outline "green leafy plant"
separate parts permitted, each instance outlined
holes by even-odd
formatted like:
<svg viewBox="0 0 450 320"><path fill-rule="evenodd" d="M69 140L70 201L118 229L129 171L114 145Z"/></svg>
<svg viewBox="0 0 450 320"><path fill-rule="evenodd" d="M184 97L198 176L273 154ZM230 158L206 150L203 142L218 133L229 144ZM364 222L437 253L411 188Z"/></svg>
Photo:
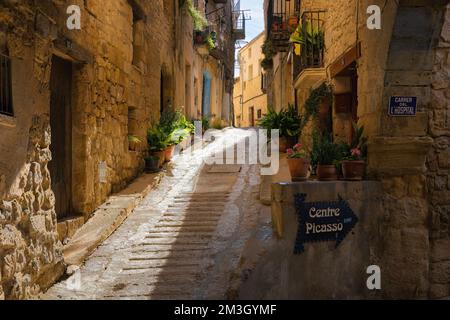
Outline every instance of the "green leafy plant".
<svg viewBox="0 0 450 320"><path fill-rule="evenodd" d="M311 48L314 52L320 52L325 46L325 41L324 32L320 30L319 26L314 26L309 20L301 24L300 23L296 29L290 37L290 42Z"/></svg>
<svg viewBox="0 0 450 320"><path fill-rule="evenodd" d="M312 117L316 117L318 113L320 104L322 103L324 99L330 98L330 104L332 101L331 102L332 94L332 90L330 86L326 83L323 83L322 85L312 91L309 97L305 102L305 111L307 119L309 119Z"/></svg>
<svg viewBox="0 0 450 320"><path fill-rule="evenodd" d="M279 112L279 113L274 110L272 106L268 106L268 112L258 121L258 125L264 129L268 130L268 134L270 138L270 131L273 130L280 130L283 116L282 112Z"/></svg>
<svg viewBox="0 0 450 320"><path fill-rule="evenodd" d="M275 51L273 47L272 43L270 39L266 39L264 43L261 48L264 55L264 59L261 61L261 65L264 70L265 70L269 69L273 67L273 58L275 55Z"/></svg>
<svg viewBox="0 0 450 320"><path fill-rule="evenodd" d="M206 19L195 7L192 1L193 0L179 0L179 4L180 8L185 8L189 14L192 18L194 27L194 30L198 31L202 31L208 25L208 21Z"/></svg>
<svg viewBox="0 0 450 320"><path fill-rule="evenodd" d="M313 144L311 154L311 161L314 166L321 165L334 165L338 166L342 159L343 155L338 144L332 142L331 138L327 133L318 134L316 130L313 133Z"/></svg>
<svg viewBox="0 0 450 320"><path fill-rule="evenodd" d="M367 144L368 140L364 133L364 126L360 127L354 121L353 126L353 136L351 144L346 144L347 147L345 151L343 160L352 161L364 161L367 157L367 151L368 149Z"/></svg>
<svg viewBox="0 0 450 320"><path fill-rule="evenodd" d="M142 143L142 140L138 137L134 135L128 135L128 139L129 143L138 144Z"/></svg>
<svg viewBox="0 0 450 320"><path fill-rule="evenodd" d="M367 157L368 145L368 139L365 135L364 133L365 129L364 126L359 127L357 123L355 121L353 124L353 132L354 130L352 142L350 146L350 149L360 149L362 159Z"/></svg>
<svg viewBox="0 0 450 320"><path fill-rule="evenodd" d="M214 49L216 46L214 39L210 36L208 36L207 39L207 41L206 41L210 50Z"/></svg>
<svg viewBox="0 0 450 320"><path fill-rule="evenodd" d="M201 120L202 124L202 129L206 131L206 130L210 129L210 122L209 117L205 116L203 116Z"/></svg>
<svg viewBox="0 0 450 320"><path fill-rule="evenodd" d="M271 107L268 108L268 113L261 118L258 123L262 128L267 129L270 134L270 130L280 130L280 137L295 137L300 135L306 123L305 118L299 114L293 105L289 105L287 109L277 112Z"/></svg>
<svg viewBox="0 0 450 320"><path fill-rule="evenodd" d="M161 151L165 149L168 145L169 136L168 135L163 129L160 125L155 125L148 129L147 135L147 139L150 151Z"/></svg>

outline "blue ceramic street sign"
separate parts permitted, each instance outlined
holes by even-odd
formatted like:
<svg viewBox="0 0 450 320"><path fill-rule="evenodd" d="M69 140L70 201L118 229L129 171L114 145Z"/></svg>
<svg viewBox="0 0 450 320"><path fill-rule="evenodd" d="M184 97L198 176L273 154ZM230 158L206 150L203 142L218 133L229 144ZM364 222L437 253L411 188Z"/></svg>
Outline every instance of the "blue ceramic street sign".
<svg viewBox="0 0 450 320"><path fill-rule="evenodd" d="M389 111L389 115L392 116L416 116L417 112L417 97L397 96L392 96L390 99Z"/></svg>

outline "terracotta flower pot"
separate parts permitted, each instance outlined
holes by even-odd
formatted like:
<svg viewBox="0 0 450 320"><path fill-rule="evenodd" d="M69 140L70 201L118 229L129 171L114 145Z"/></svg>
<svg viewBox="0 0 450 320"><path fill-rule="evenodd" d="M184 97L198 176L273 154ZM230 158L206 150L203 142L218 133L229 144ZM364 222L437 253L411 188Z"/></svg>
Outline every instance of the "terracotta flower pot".
<svg viewBox="0 0 450 320"><path fill-rule="evenodd" d="M342 163L342 167L343 175L345 180L355 181L359 181L363 180L365 173L366 164L365 161L343 161Z"/></svg>
<svg viewBox="0 0 450 320"><path fill-rule="evenodd" d="M317 168L317 174L319 181L334 181L338 179L338 175L336 166L334 165L318 165Z"/></svg>
<svg viewBox="0 0 450 320"><path fill-rule="evenodd" d="M294 16L290 16L288 20L289 29L293 31L294 30L297 28L299 21L298 17Z"/></svg>
<svg viewBox="0 0 450 320"><path fill-rule="evenodd" d="M290 174L291 172L292 181L304 181L308 179L309 167L310 163L309 160L300 158L295 158L291 159L287 159L288 163Z"/></svg>
<svg viewBox="0 0 450 320"><path fill-rule="evenodd" d="M167 147L165 150L165 162L170 162L172 159L174 155L175 147L175 145L174 145Z"/></svg>

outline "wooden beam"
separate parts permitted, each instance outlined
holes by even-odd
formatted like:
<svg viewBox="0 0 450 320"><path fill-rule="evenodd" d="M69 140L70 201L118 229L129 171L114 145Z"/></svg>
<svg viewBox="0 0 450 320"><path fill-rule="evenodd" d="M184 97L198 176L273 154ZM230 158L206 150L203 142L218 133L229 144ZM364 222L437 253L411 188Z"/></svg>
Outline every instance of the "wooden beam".
<svg viewBox="0 0 450 320"><path fill-rule="evenodd" d="M356 44L350 49L345 53L342 55L334 62L330 65L330 74L332 78L336 77L338 75L354 62L361 57L361 43L359 42Z"/></svg>

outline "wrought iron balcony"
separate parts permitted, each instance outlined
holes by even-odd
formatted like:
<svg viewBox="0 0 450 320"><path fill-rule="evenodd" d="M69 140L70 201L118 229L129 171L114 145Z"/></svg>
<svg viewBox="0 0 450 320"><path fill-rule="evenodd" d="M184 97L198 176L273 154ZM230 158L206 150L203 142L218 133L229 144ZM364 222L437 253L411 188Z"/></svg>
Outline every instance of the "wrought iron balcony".
<svg viewBox="0 0 450 320"><path fill-rule="evenodd" d="M300 0L269 0L268 13L267 11L268 35L268 39L270 39L274 48L275 52L284 51L288 51L290 45L289 40L291 33L295 30L299 23L300 7Z"/></svg>
<svg viewBox="0 0 450 320"><path fill-rule="evenodd" d="M324 25L324 19L325 11L309 11L302 14L301 24L301 28L298 29L298 33L294 34L292 37L297 45L300 45L300 55L294 54L294 80L304 69L317 68L324 68L325 37L323 25Z"/></svg>
<svg viewBox="0 0 450 320"><path fill-rule="evenodd" d="M246 11L244 10L233 11L233 35L235 40L244 40L246 37Z"/></svg>

